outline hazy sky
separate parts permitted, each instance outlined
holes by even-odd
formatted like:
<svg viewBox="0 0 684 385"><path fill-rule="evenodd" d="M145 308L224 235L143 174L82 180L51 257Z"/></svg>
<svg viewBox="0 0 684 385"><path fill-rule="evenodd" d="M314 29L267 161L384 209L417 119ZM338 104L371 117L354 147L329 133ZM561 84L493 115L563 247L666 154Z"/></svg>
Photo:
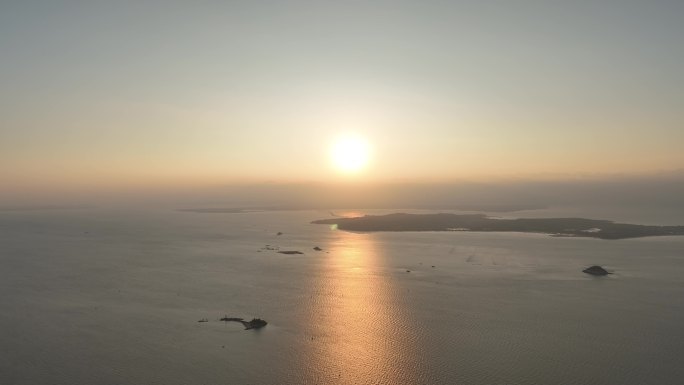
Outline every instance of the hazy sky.
<svg viewBox="0 0 684 385"><path fill-rule="evenodd" d="M684 168L684 1L510 1L105 1L1 1L0 5L0 184L22 188L163 183L227 183L235 181L329 181L346 179L334 170L327 159L331 144L340 133L354 132L368 139L373 152L369 168L354 178L392 180L449 180L527 175L642 172Z"/></svg>

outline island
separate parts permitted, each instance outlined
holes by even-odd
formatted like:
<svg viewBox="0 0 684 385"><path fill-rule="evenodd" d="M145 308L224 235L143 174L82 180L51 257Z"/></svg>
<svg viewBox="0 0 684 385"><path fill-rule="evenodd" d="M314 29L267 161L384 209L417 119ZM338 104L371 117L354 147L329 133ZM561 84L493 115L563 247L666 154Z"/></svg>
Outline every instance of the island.
<svg viewBox="0 0 684 385"><path fill-rule="evenodd" d="M367 215L362 217L346 218L335 218L316 220L311 223L320 224L336 225L337 229L354 232L372 232L385 231L390 232L413 231L456 231L479 232L516 232L549 234L558 237L585 237L611 240L655 236L663 236L684 235L684 226L662 226L616 223L612 221L580 218L529 218L507 219L494 218L481 214L454 214L450 213L422 214L395 213L384 215Z"/></svg>
<svg viewBox="0 0 684 385"><path fill-rule="evenodd" d="M263 327L267 325L267 323L265 320L258 318L254 318L250 321L246 321L242 318L237 318L224 316L220 321L229 322L237 322L242 324L245 326L245 330L254 329L258 329Z"/></svg>

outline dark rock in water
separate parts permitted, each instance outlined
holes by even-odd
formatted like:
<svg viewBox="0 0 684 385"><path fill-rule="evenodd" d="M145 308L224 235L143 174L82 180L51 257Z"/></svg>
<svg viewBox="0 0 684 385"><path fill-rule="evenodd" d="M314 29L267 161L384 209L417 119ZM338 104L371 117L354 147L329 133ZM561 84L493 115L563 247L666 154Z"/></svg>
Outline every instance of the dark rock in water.
<svg viewBox="0 0 684 385"><path fill-rule="evenodd" d="M317 246L313 248L314 250L318 251L322 251L322 248L321 248Z"/></svg>
<svg viewBox="0 0 684 385"><path fill-rule="evenodd" d="M279 236L284 234L282 232L278 232L276 235Z"/></svg>
<svg viewBox="0 0 684 385"><path fill-rule="evenodd" d="M412 271L410 270L406 270L407 273L410 273Z"/></svg>
<svg viewBox="0 0 684 385"><path fill-rule="evenodd" d="M286 250L282 251L278 251L278 253L285 254L303 254L303 252L299 251L289 250Z"/></svg>
<svg viewBox="0 0 684 385"><path fill-rule="evenodd" d="M265 320L258 318L254 318L250 321L246 321L242 318L237 318L225 316L219 320L226 322L236 322L240 323L245 326L245 330L254 329L258 329L263 327L267 325L267 323Z"/></svg>
<svg viewBox="0 0 684 385"><path fill-rule="evenodd" d="M201 323L205 322L209 322L210 321L206 318L203 318L199 320L196 322L201 322Z"/></svg>
<svg viewBox="0 0 684 385"><path fill-rule="evenodd" d="M592 275L598 276L602 276L611 274L602 267L597 265L595 265L583 270L583 272Z"/></svg>
<svg viewBox="0 0 684 385"><path fill-rule="evenodd" d="M267 325L266 321L259 318L254 318L250 321L246 323L244 321L243 324L244 325L246 330L251 329L256 329L261 328Z"/></svg>

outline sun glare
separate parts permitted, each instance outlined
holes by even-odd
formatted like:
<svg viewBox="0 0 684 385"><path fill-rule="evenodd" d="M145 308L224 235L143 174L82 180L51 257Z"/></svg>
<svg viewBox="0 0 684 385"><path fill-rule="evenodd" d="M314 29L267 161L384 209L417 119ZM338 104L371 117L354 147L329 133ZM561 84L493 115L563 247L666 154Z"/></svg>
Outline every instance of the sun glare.
<svg viewBox="0 0 684 385"><path fill-rule="evenodd" d="M338 170L345 172L358 172L368 163L369 157L369 148L368 144L364 139L357 136L346 136L337 139L332 148L331 155L333 163Z"/></svg>

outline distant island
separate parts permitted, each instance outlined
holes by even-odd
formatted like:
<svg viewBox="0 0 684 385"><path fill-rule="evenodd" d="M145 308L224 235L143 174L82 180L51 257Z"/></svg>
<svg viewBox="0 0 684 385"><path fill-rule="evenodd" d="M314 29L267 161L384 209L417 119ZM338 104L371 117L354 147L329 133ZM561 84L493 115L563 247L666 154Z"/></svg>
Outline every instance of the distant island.
<svg viewBox="0 0 684 385"><path fill-rule="evenodd" d="M447 213L433 214L416 214L397 213L385 215L367 215L362 217L321 219L311 222L315 224L335 224L339 230L362 232L393 231L459 231L482 232L517 232L549 234L553 236L566 237L584 237L604 239L622 239L652 236L684 235L684 226L659 226L616 223L608 220L599 220L580 218L532 218L504 219L492 218L482 214L472 214L464 215Z"/></svg>

